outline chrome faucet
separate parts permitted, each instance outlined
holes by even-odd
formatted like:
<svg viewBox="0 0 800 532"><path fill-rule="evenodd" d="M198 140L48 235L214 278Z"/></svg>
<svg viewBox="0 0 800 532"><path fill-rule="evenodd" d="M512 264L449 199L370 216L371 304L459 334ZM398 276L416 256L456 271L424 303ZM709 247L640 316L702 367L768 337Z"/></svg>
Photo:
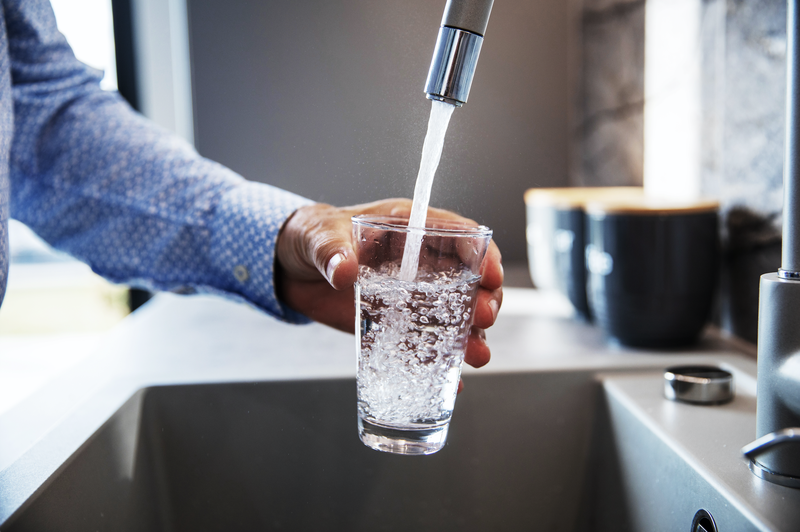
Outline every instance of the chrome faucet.
<svg viewBox="0 0 800 532"><path fill-rule="evenodd" d="M800 31L800 0L787 0L787 99L782 250L782 264L778 272L762 275L760 285L758 340L757 440L745 447L742 452L750 459L750 469L760 478L786 486L800 488L800 209L800 113L800 50L798 46Z"/></svg>
<svg viewBox="0 0 800 532"><path fill-rule="evenodd" d="M428 99L443 101L459 107L466 103L474 75L486 28L494 0L448 0L445 9L435 48L426 84L424 89Z"/></svg>

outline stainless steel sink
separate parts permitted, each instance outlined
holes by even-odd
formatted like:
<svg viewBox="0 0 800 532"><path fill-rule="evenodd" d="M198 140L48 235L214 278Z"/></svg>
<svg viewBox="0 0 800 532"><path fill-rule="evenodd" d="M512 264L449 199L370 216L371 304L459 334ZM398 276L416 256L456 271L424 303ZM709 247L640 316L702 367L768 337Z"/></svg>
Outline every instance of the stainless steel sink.
<svg viewBox="0 0 800 532"><path fill-rule="evenodd" d="M1 527L5 530L466 530L529 530L564 531L688 530L695 512L703 507L713 514L721 530L770 530L775 523L800 524L799 512L772 521L761 519L756 508L738 503L723 481L698 466L695 454L658 424L686 405L667 404L660 396L658 374L648 370L603 377L593 370L563 370L470 376L457 404L448 444L440 453L425 457L396 456L373 451L360 443L356 433L355 385L352 379L163 386L141 389L51 477L47 483ZM691 416L709 419L754 410L754 401L745 393L731 404L712 410L683 410L689 434L695 432ZM786 506L800 501L792 490L781 488L791 497ZM710 425L706 438L724 437Z"/></svg>

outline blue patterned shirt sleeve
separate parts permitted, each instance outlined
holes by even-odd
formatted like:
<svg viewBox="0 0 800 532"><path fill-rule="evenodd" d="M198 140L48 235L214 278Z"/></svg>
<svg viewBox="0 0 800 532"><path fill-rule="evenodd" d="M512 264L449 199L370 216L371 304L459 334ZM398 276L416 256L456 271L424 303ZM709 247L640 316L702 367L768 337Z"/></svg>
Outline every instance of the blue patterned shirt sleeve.
<svg viewBox="0 0 800 532"><path fill-rule="evenodd" d="M227 168L199 156L189 144L137 115L117 94L99 89L100 73L78 62L62 35L57 31L53 12L46 0L7 1L5 11L12 75L15 130L10 159L11 216L31 226L44 240L88 263L95 272L115 282L184 293L214 293L250 303L280 319L295 322L309 321L281 304L276 297L273 276L275 242L282 224L294 210L310 201L272 186L247 181Z"/></svg>

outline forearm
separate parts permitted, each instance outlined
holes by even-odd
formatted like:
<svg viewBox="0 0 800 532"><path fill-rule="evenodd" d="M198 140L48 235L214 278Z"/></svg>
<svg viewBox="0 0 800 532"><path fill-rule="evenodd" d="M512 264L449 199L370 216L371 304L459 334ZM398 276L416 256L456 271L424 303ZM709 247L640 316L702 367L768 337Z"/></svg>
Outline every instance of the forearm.
<svg viewBox="0 0 800 532"><path fill-rule="evenodd" d="M283 319L303 321L277 302L273 282L274 244L283 221L300 206L310 201L266 185L248 182L227 168L199 156L191 146L136 114L117 95L89 87L85 90L75 90L77 96L49 109L36 98L16 100L17 132L12 149L12 180L11 215L29 225L47 241L89 263L95 271L111 280L162 290L218 293L247 301Z"/></svg>

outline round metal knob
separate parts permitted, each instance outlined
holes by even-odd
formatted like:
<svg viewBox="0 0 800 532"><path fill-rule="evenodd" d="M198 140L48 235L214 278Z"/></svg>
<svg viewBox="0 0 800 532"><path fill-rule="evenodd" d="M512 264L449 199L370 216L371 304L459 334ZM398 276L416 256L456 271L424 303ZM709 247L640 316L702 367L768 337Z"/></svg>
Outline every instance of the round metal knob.
<svg viewBox="0 0 800 532"><path fill-rule="evenodd" d="M731 373L714 366L676 366L665 369L664 377L664 394L667 399L694 404L705 405L721 404L731 401L734 395L733 378Z"/></svg>

